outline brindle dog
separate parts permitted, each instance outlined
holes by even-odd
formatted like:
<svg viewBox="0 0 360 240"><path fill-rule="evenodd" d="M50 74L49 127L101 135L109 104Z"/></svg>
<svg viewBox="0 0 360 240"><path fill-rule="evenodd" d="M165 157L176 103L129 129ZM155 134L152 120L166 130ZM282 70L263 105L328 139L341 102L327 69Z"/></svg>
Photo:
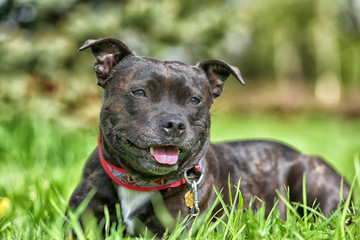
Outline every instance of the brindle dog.
<svg viewBox="0 0 360 240"><path fill-rule="evenodd" d="M192 66L176 61L160 61L152 58L136 56L122 41L110 38L86 41L79 51L90 48L96 59L94 67L99 85L104 89L104 101L100 115L100 125L99 144L88 160L84 169L82 180L70 199L70 207L76 209L93 188L97 191L88 206L100 222L104 217L104 205L108 208L111 221L118 222L115 205L120 204L123 221L128 232L137 235L138 225L144 225L160 236L165 230L154 212L154 199L160 195L163 203L172 216L176 218L180 210L182 219L191 214L203 213L210 207L217 197L212 187L221 188L226 203L228 203L228 177L232 185L236 185L241 177L241 190L245 207L255 195L264 201L267 214L272 209L274 202L278 197L276 190L286 197L285 187L290 188L290 202L303 202L302 188L303 176L306 175L307 202L312 205L315 201L326 215L336 209L340 201L347 198L350 186L343 180L343 191L341 192L342 177L320 158L301 154L293 149L275 141L244 141L209 144L210 116L209 110L214 100L222 94L225 80L231 75L244 84L239 70L223 61L217 60L206 60ZM278 205L281 215L285 217L285 205L280 201ZM235 194L234 186L231 191ZM183 178L187 176L188 182ZM192 194L187 194L190 189Z"/></svg>

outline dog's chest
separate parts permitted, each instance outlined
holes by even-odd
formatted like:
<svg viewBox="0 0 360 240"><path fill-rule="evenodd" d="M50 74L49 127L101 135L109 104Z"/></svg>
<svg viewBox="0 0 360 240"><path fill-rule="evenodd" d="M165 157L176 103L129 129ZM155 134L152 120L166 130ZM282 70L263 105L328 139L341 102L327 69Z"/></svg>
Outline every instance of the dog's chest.
<svg viewBox="0 0 360 240"><path fill-rule="evenodd" d="M126 225L127 229L127 231L134 235L135 231L135 222L137 215L137 213L141 210L144 205L150 201L153 195L153 192L146 192L136 191L122 187L123 186L118 186L117 191L121 206L122 220L125 225Z"/></svg>

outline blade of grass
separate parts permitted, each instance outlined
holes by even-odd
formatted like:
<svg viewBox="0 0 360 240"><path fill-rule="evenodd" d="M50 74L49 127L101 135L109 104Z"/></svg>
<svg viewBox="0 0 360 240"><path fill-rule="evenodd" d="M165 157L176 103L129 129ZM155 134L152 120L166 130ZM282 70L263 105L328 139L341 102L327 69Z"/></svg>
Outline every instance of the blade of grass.
<svg viewBox="0 0 360 240"><path fill-rule="evenodd" d="M306 182L306 172L303 173L302 187L303 203L304 206L307 206L307 199ZM303 212L304 216L303 214L304 223L307 228L308 224L307 213L307 208L305 207L303 208Z"/></svg>
<svg viewBox="0 0 360 240"><path fill-rule="evenodd" d="M355 186L356 180L356 178L354 178L352 182L348 196L343 207L343 209L340 216L340 224L337 226L341 228L340 229L342 239L345 239L345 233L346 223L345 221L347 213L349 210L350 203L352 198L352 193ZM357 170L357 164L355 164L356 174L358 174L359 170L358 168ZM341 188L342 190L343 183L342 181ZM355 160L355 162L359 162L357 161Z"/></svg>
<svg viewBox="0 0 360 240"><path fill-rule="evenodd" d="M300 223L303 224L303 221L301 217L297 212L294 207L290 204L288 200L289 198L289 194L287 199L284 198L278 190L276 190L276 192L279 197L284 203L287 207L288 210L291 211Z"/></svg>

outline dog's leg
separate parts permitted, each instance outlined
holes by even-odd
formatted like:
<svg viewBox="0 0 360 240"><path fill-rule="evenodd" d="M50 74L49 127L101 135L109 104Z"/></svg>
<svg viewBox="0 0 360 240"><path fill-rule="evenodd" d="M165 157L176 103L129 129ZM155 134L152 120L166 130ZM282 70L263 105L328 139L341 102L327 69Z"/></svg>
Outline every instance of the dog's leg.
<svg viewBox="0 0 360 240"><path fill-rule="evenodd" d="M311 156L301 155L298 160L291 168L288 174L287 183L290 189L290 198L291 202L303 202L303 177L305 173L306 179L307 205L311 207L318 205L323 213L327 216L337 209L339 203L345 201L349 194L350 187L346 181L332 168L320 158ZM303 209L299 209L299 213L303 215Z"/></svg>
<svg viewBox="0 0 360 240"><path fill-rule="evenodd" d="M118 222L118 217L116 213L116 204L119 203L117 194L113 185L112 181L110 180L101 166L100 160L97 158L98 152L96 149L95 151L89 159L84 169L84 172L80 183L73 194L69 202L69 206L75 211L83 202L91 191L95 191L94 195L89 202L84 213L82 213L79 220L82 225L84 219L81 219L85 216L89 216L88 212L96 218L98 222L104 220L104 208L106 204L109 214L111 224Z"/></svg>

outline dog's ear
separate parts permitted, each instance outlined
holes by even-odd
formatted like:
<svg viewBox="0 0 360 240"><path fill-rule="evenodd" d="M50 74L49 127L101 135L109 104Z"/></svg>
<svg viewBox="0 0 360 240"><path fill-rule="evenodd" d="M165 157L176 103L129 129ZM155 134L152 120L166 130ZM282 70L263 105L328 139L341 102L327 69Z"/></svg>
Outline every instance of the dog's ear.
<svg viewBox="0 0 360 240"><path fill-rule="evenodd" d="M219 60L204 60L206 61L199 62L196 66L204 71L207 76L209 82L212 90L213 98L215 98L221 95L223 91L224 86L224 82L229 76L231 74L237 78L242 85L245 85L245 83L241 76L240 70L236 67L230 65L223 61Z"/></svg>
<svg viewBox="0 0 360 240"><path fill-rule="evenodd" d="M104 87L107 80L111 71L122 59L128 55L133 54L131 50L122 42L116 39L112 38L103 38L101 39L93 40L91 39L87 40L79 50L79 52L86 49L90 47L94 56L96 57L96 61L93 68L96 73L98 81L97 84Z"/></svg>

